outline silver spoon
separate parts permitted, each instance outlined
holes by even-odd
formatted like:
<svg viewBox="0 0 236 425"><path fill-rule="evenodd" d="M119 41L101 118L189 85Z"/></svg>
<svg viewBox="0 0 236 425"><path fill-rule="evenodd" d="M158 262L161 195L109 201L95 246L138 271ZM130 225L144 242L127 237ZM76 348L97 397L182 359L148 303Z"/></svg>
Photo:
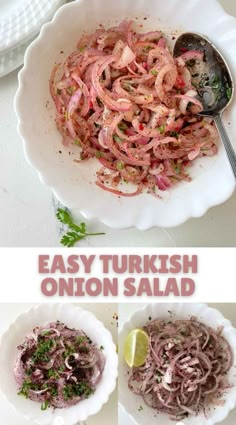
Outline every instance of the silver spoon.
<svg viewBox="0 0 236 425"><path fill-rule="evenodd" d="M224 146L235 177L236 179L236 154L228 136L222 121L222 115L224 111L228 106L232 100L234 92L234 85L232 76L228 66L220 52L217 49L207 38L195 33L183 33L177 40L174 47L174 57L178 57L186 51L191 50L196 50L204 53L204 57L203 61L193 60L188 61L186 64L191 74L193 87L194 86L198 94L198 99L203 103L203 110L200 115L212 117L214 120Z"/></svg>

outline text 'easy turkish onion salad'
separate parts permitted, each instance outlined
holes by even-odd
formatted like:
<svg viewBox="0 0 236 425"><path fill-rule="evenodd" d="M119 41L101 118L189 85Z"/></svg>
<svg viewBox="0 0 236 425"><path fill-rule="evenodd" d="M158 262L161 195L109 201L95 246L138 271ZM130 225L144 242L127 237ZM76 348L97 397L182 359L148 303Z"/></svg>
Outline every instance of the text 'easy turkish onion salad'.
<svg viewBox="0 0 236 425"><path fill-rule="evenodd" d="M181 180L191 181L187 170L196 158L203 156L214 156L217 152L217 133L212 120L197 115L202 109L202 103L196 98L197 93L191 82L191 74L187 67L190 62L205 60L201 51L186 50L177 58L173 58L163 33L157 30L145 33L136 33L132 27L132 22L124 21L118 26L106 30L101 27L92 34L84 36L79 40L76 51L72 52L63 64L55 65L50 80L50 91L56 106L56 124L63 138L63 144L67 146L76 145L80 148L80 159L75 162L97 158L102 167L97 173L96 184L101 188L121 196L133 196L145 191L159 197L159 191L165 191Z"/></svg>
<svg viewBox="0 0 236 425"><path fill-rule="evenodd" d="M222 334L222 327L215 330L199 322L195 317L188 320L175 320L166 321L158 319L149 322L143 329L149 335L149 346L145 364L139 367L133 367L129 373L128 386L133 393L141 396L144 402L158 413L166 413L174 420L181 420L191 415L195 416L202 411L207 417L207 408L215 407L225 402L221 398L230 386L227 378L227 374L233 363L233 356L230 346Z"/></svg>
<svg viewBox="0 0 236 425"><path fill-rule="evenodd" d="M87 398L93 394L97 385L101 379L105 364L105 359L102 351L103 347L98 348L88 337L83 331L69 328L59 321L54 323L51 323L44 327L37 327L33 331L18 348L18 354L15 362L14 371L15 379L20 388L18 394L37 402L41 402L41 409L44 410L51 406L55 408L63 408L72 406Z"/></svg>

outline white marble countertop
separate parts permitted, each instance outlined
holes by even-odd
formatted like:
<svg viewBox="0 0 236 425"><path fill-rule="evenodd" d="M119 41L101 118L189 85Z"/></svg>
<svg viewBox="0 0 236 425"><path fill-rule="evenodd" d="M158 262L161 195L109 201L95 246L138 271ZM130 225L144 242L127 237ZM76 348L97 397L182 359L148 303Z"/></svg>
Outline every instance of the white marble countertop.
<svg viewBox="0 0 236 425"><path fill-rule="evenodd" d="M21 140L16 131L16 125L17 121L13 107L13 101L17 86L17 78L18 70L0 79L0 207L0 246L59 246L58 227L56 222L51 191L39 181L37 173L29 166L24 157ZM204 217L190 220L185 224L173 229L165 229L157 228L144 232L133 229L120 231L113 230L99 223L88 223L91 230L107 232L105 236L95 237L81 242L79 246L209 246L236 246L236 228L235 224L236 210L236 191L229 201L222 205L211 209ZM219 0L229 13L236 15L236 0Z"/></svg>
<svg viewBox="0 0 236 425"><path fill-rule="evenodd" d="M113 319L113 315L117 313L117 304L113 303L107 304L91 304L82 303L81 307L95 314L97 318L103 322L106 327L112 334L114 342L117 343L117 322ZM116 388L110 397L108 402L104 405L100 412L95 415L90 417L87 421L79 424L81 425L110 425L110 418L113 417L113 425L117 425L117 404L118 392ZM35 304L18 304L14 303L10 304L1 304L0 311L0 336L16 318L17 316L31 308ZM0 403L1 423L5 425L32 425L32 422L25 420L23 416L16 412L12 406L6 401L0 392Z"/></svg>
<svg viewBox="0 0 236 425"><path fill-rule="evenodd" d="M134 303L131 304L126 303L119 305L119 326L121 326L129 317L131 315L136 311L144 307L146 304L138 303L140 304ZM234 327L236 327L236 315L235 304L230 303L228 304L221 303L215 304L211 303L213 304L208 304L209 306L217 309L223 314L225 318L229 319ZM123 411L119 406L118 425L136 425ZM222 422L219 423L222 425L235 425L236 421L236 408L230 412L230 413L226 419ZM175 425L174 421L172 425Z"/></svg>

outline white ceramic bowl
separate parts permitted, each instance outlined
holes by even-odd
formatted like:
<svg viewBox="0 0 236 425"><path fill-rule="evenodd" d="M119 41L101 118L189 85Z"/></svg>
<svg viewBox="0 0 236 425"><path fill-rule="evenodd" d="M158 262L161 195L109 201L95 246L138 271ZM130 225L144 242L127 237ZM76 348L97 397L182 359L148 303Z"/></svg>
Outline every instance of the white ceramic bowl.
<svg viewBox="0 0 236 425"><path fill-rule="evenodd" d="M66 304L57 304L49 303L39 305L20 315L4 334L0 341L0 364L1 372L0 389L6 398L15 408L18 412L22 414L29 420L39 425L74 425L79 421L84 421L88 416L96 414L108 400L116 385L118 362L115 344L113 343L111 334L97 318L93 314L74 305ZM45 411L40 410L40 404L23 398L17 395L18 387L13 375L13 367L17 352L17 346L23 342L25 336L36 326L43 325L45 322L59 320L69 326L77 329L81 329L99 346L104 346L104 355L106 360L105 367L101 380L97 386L94 394L87 399L82 401L76 405L68 408L54 410L50 408Z"/></svg>
<svg viewBox="0 0 236 425"><path fill-rule="evenodd" d="M169 227L179 225L189 218L203 215L208 208L221 203L229 198L235 188L235 181L222 145L216 157L199 159L191 169L192 183L182 182L171 190L162 193L162 199L159 200L146 193L133 198L120 198L99 188L94 184L96 171L100 166L95 159L78 164L73 161L76 156L76 147L67 149L62 146L61 139L54 122L55 109L49 93L48 81L54 64L60 62L76 48L76 43L83 32L93 32L102 22L105 26L117 24L125 18L133 19L137 25L143 24L142 31L161 28L170 35L173 30L183 31L188 30L202 33L209 37L223 53L228 61L233 73L236 69L235 45L236 41L236 20L225 13L216 0L208 0L206 9L206 0L167 0L79 0L62 7L56 14L52 22L44 26L38 39L31 44L27 51L23 70L19 73L19 87L16 98L15 105L18 117L18 130L23 140L26 158L37 170L42 181L52 188L57 197L68 207L77 208L86 218L97 219L113 228L122 228L134 226L140 229L147 229L153 226ZM234 101L225 115L225 123L231 122L228 135L236 134L236 105ZM148 17L147 21L142 19Z"/></svg>
<svg viewBox="0 0 236 425"><path fill-rule="evenodd" d="M138 425L154 425L158 422L162 425L171 425L175 423L165 414L158 414L158 418L154 416L155 411L149 407L143 402L142 398L134 394L128 389L127 378L127 372L128 368L124 361L123 354L123 349L125 338L131 330L142 327L147 323L149 317L156 318L169 319L170 315L169 311L171 311L171 317L178 319L185 319L191 316L196 316L198 320L215 329L219 326L224 326L223 335L231 346L234 358L234 363L229 373L229 382L234 386L221 398L225 400L224 405L216 407L209 412L206 418L203 412L196 417L192 417L184 420L180 425L213 425L225 419L231 409L235 408L236 404L236 376L235 372L236 362L236 331L232 326L230 321L224 318L222 314L215 309L209 307L205 304L197 303L158 303L148 305L144 308L134 313L124 324L119 334L119 402L122 408L134 421ZM138 410L140 405L144 406L142 411Z"/></svg>

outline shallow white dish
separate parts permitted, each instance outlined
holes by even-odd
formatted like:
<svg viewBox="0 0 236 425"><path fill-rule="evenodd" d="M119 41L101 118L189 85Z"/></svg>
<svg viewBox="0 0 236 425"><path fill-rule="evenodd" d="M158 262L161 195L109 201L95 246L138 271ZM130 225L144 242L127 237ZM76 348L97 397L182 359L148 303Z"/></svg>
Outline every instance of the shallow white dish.
<svg viewBox="0 0 236 425"><path fill-rule="evenodd" d="M155 411L149 407L143 402L142 398L134 394L129 390L127 382L127 372L128 368L124 361L123 354L123 348L125 339L129 332L136 328L141 328L149 321L148 317L166 319L170 318L170 311L172 319L185 319L194 316L201 322L215 329L219 326L224 326L223 335L228 341L232 349L234 359L234 363L229 373L229 382L234 386L221 398L225 400L225 404L210 410L206 417L203 412L196 417L184 419L184 425L213 425L225 419L231 409L235 408L236 404L236 376L235 372L236 362L236 329L233 328L230 321L224 318L222 314L217 310L209 307L205 304L199 303L158 303L146 305L146 307L134 313L124 324L119 334L119 403L121 407L133 420L138 425L153 425L158 422L162 425L172 425L174 422L169 419L168 415L162 414L155 416ZM140 405L144 406L142 411L138 410ZM179 425L183 425L182 421Z"/></svg>
<svg viewBox="0 0 236 425"><path fill-rule="evenodd" d="M202 33L209 37L223 53L228 61L232 71L236 70L235 44L236 40L236 20L225 13L216 0L209 0L206 11L205 0L192 0L187 3L183 0L169 0L165 3L161 0L120 0L119 2L107 0L79 0L62 7L56 14L52 22L44 26L38 39L28 48L25 59L25 65L19 76L19 87L16 98L15 105L19 121L18 130L23 140L25 153L28 160L37 170L42 181L51 187L58 198L69 207L78 209L86 218L97 219L113 228L122 228L134 226L140 229L147 229L154 226L171 227L181 224L189 218L202 216L211 207L221 203L229 198L235 187L235 181L222 145L217 156L198 160L190 173L193 178L191 183L183 182L169 191L162 193L162 199L158 200L150 195L143 194L133 198L120 198L102 190L94 184L96 170L100 167L96 160L85 161L81 164L73 163L77 150L64 148L61 143L61 137L54 124L55 110L48 90L48 80L55 62L60 62L72 51L76 48L76 43L84 30L90 32L96 29L101 22L106 26L120 22L124 18L133 19L137 25L141 23L144 30L162 28L165 32L190 30ZM236 132L236 105L234 101L225 115L226 124L230 121L229 136ZM142 19L148 17L147 21Z"/></svg>
<svg viewBox="0 0 236 425"><path fill-rule="evenodd" d="M46 303L38 306L19 316L16 320L3 335L0 341L0 358L1 374L0 389L8 401L14 406L17 411L25 416L29 420L39 425L74 425L79 421L84 421L88 416L96 414L108 400L116 385L117 371L118 362L115 344L113 343L111 334L104 326L93 314L76 306L68 304L60 304ZM97 386L94 394L89 398L80 402L76 405L65 409L49 409L45 411L41 411L40 404L34 402L23 398L17 395L18 387L13 375L13 367L17 351L17 346L21 344L26 334L32 331L35 326L42 325L47 322L58 320L63 322L68 326L83 330L98 346L104 345L104 354L106 359L105 368L101 380Z"/></svg>
<svg viewBox="0 0 236 425"><path fill-rule="evenodd" d="M0 52L2 53L14 49L31 38L36 34L37 34L41 27L55 12L60 5L64 3L64 0L9 0L5 1L1 1L0 9L1 13L0 26Z"/></svg>

